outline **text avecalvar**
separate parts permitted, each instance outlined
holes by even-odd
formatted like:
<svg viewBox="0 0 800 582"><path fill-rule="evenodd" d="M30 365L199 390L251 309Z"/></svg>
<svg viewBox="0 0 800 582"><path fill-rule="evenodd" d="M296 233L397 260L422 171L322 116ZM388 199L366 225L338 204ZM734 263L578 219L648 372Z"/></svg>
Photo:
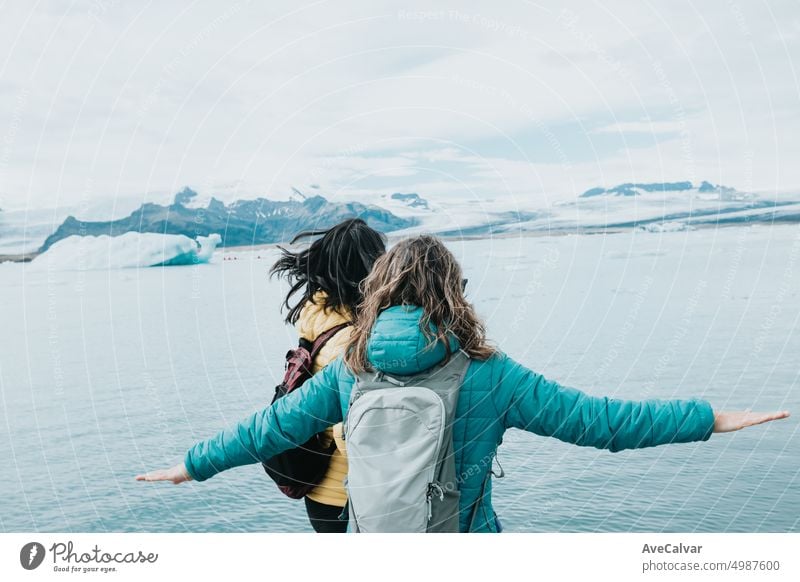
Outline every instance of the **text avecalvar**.
<svg viewBox="0 0 800 582"><path fill-rule="evenodd" d="M671 554L684 554L688 553L695 554L701 553L702 545L692 545L680 543L678 544L674 544L666 543L668 544L656 545L644 544L642 551L642 553L656 553L660 554L664 553Z"/></svg>

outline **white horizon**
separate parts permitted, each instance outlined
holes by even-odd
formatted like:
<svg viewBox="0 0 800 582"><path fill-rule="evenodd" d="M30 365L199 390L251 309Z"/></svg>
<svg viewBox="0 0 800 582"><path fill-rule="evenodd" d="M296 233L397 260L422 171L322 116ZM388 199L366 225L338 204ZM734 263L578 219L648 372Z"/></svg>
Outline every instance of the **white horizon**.
<svg viewBox="0 0 800 582"><path fill-rule="evenodd" d="M416 192L425 198L508 198L527 208L572 199L589 188L626 182L707 181L768 195L800 190L800 114L800 84L796 68L800 47L800 12L791 1L755 7L724 2L632 6L615 2L562 8L559 3L509 3L501 7L459 2L430 12L422 2L399 10L389 3L229 4L168 2L154 7L84 0L74 4L10 2L0 28L0 164L0 209L34 209L165 200L187 185L207 197L286 199L292 185L306 191L314 184L330 199L363 199L376 192Z"/></svg>

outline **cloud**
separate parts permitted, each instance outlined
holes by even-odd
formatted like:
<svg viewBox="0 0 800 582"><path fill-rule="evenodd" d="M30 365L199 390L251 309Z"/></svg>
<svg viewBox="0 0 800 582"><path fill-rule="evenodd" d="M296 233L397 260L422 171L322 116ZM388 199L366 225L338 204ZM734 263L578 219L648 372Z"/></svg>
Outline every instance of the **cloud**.
<svg viewBox="0 0 800 582"><path fill-rule="evenodd" d="M649 120L647 121L636 121L620 122L592 129L591 133L674 133L679 132L683 129L679 121L669 120L655 121Z"/></svg>
<svg viewBox="0 0 800 582"><path fill-rule="evenodd" d="M173 192L187 184L227 196L287 196L291 186L319 185L322 192L410 189L429 196L456 196L467 190L481 196L547 200L573 196L581 188L631 179L710 179L752 189L783 189L800 186L797 136L799 28L793 2L772 2L768 8L718 1L699 5L672 3L655 6L613 2L566 9L558 2L497 4L453 2L431 11L426 4L331 2L150 4L87 1L70 4L13 2L0 22L0 47L6 58L0 68L0 187L7 204L41 206Z"/></svg>

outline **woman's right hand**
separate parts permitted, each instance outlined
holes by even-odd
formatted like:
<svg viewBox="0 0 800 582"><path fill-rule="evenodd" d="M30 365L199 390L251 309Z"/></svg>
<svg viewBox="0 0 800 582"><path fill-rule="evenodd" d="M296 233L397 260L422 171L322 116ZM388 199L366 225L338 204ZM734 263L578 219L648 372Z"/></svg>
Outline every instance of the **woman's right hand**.
<svg viewBox="0 0 800 582"><path fill-rule="evenodd" d="M137 481L170 481L174 484L179 484L183 482L192 480L183 462L170 468L157 470L135 476Z"/></svg>
<svg viewBox="0 0 800 582"><path fill-rule="evenodd" d="M715 418L713 432L718 433L731 432L770 421L788 418L791 414L787 411L781 411L773 413L762 413L747 411L742 412L715 412Z"/></svg>

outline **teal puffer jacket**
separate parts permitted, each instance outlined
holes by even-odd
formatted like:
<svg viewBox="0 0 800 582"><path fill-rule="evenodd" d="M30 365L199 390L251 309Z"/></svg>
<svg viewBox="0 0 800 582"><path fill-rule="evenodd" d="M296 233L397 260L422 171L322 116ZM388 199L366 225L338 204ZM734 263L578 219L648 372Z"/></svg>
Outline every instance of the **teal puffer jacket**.
<svg viewBox="0 0 800 582"><path fill-rule="evenodd" d="M491 503L491 473L492 459L506 429L515 428L581 445L616 451L674 443L707 440L713 431L714 416L711 406L703 400L627 401L592 396L546 379L499 352L485 361L472 360L460 391L453 434L457 475L460 482L460 531L496 531L495 518ZM309 439L313 435L344 419L355 377L338 358L300 388L268 408L257 412L234 427L192 447L185 456L186 468L194 480L202 481L233 467L260 462ZM430 368L446 358L446 346L438 344L429 349L420 328L421 308L397 306L381 312L373 329L367 355L373 366L389 374L410 375Z"/></svg>

